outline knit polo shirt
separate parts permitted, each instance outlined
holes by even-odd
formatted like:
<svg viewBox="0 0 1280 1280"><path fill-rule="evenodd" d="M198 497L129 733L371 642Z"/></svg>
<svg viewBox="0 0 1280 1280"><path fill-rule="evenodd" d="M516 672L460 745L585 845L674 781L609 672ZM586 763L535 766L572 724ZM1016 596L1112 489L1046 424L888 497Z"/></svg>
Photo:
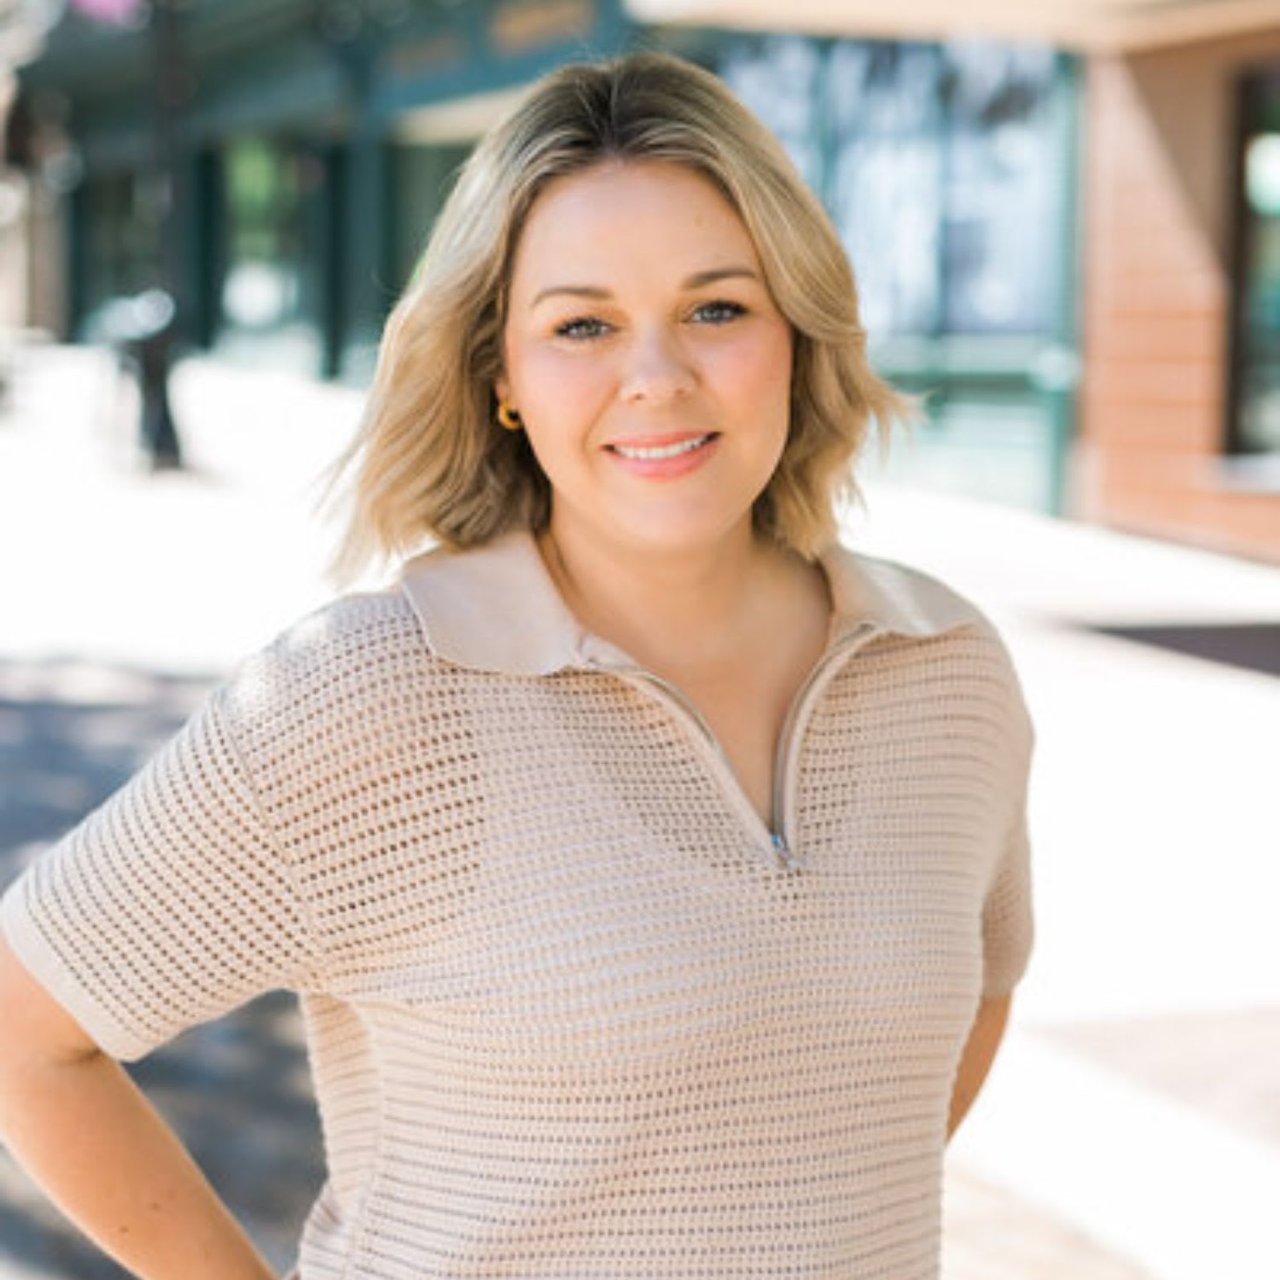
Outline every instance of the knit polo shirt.
<svg viewBox="0 0 1280 1280"><path fill-rule="evenodd" d="M465 552L432 551L410 561L394 588L335 601L242 664L135 778L32 864L3 896L0 919L16 954L108 1053L129 1060L273 987L299 993L329 1170L300 1240L300 1280L937 1280L946 1117L959 1058L981 996L1010 992L1028 961L1031 921L1025 805L1032 732L1007 650L983 614L944 585L914 570L832 546L820 557L834 606L826 652L797 695L778 746L774 828L762 822L692 701L575 621L526 532Z"/></svg>

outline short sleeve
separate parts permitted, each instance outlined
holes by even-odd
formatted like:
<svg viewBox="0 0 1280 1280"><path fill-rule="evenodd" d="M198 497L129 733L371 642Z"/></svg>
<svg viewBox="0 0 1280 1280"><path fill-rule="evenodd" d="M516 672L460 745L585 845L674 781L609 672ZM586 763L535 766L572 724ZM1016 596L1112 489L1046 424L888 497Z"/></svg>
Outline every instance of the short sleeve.
<svg viewBox="0 0 1280 1280"><path fill-rule="evenodd" d="M227 1012L266 990L301 986L314 959L304 906L261 814L232 735L219 690L132 780L24 871L0 901L0 919L10 945L33 975L110 1055L126 1060L138 1059L184 1030Z"/></svg>
<svg viewBox="0 0 1280 1280"><path fill-rule="evenodd" d="M1034 929L1027 803L1027 786L1032 746L1032 731L1023 709L1017 772L1018 782L1011 820L1005 834L983 906L982 923L984 964L983 995L991 997L1009 994L1023 977L1029 962L1034 938Z"/></svg>

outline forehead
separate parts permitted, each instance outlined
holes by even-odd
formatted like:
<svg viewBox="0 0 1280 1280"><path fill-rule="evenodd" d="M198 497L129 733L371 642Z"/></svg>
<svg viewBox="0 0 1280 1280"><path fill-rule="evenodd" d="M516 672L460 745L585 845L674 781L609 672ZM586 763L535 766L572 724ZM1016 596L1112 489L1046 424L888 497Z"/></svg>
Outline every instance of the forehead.
<svg viewBox="0 0 1280 1280"><path fill-rule="evenodd" d="M581 267L617 265L620 259L644 258L678 267L710 265L693 259L732 256L758 266L755 244L740 215L715 183L705 175L685 165L662 160L608 161L551 180L535 197L516 242L512 274L517 277L568 264Z"/></svg>

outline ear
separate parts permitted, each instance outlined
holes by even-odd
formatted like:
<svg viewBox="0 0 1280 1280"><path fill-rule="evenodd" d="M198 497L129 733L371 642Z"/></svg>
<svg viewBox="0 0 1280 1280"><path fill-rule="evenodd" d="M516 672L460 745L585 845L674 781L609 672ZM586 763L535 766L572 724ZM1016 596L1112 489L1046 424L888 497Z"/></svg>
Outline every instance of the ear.
<svg viewBox="0 0 1280 1280"><path fill-rule="evenodd" d="M510 402L511 389L509 380L505 373L501 373L495 378L494 385L494 392L499 402Z"/></svg>

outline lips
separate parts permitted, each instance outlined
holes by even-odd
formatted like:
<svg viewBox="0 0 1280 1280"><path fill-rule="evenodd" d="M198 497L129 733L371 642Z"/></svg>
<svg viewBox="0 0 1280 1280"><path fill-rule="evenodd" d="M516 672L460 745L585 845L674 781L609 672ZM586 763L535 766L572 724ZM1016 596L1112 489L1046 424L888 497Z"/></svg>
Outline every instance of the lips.
<svg viewBox="0 0 1280 1280"><path fill-rule="evenodd" d="M709 443L713 437L708 434L700 436L688 437L682 440L663 445L646 445L618 444L611 447L614 453L631 459L658 460L681 456Z"/></svg>
<svg viewBox="0 0 1280 1280"><path fill-rule="evenodd" d="M674 456L697 445L705 443L717 437L719 433L713 432L698 433L669 433L665 434L627 437L612 441L605 445L605 449L624 456L652 458Z"/></svg>
<svg viewBox="0 0 1280 1280"><path fill-rule="evenodd" d="M635 475L651 479L670 479L686 474L700 467L714 453L720 433L711 432L699 434L681 433L662 436L630 437L606 445L605 449L618 465Z"/></svg>

